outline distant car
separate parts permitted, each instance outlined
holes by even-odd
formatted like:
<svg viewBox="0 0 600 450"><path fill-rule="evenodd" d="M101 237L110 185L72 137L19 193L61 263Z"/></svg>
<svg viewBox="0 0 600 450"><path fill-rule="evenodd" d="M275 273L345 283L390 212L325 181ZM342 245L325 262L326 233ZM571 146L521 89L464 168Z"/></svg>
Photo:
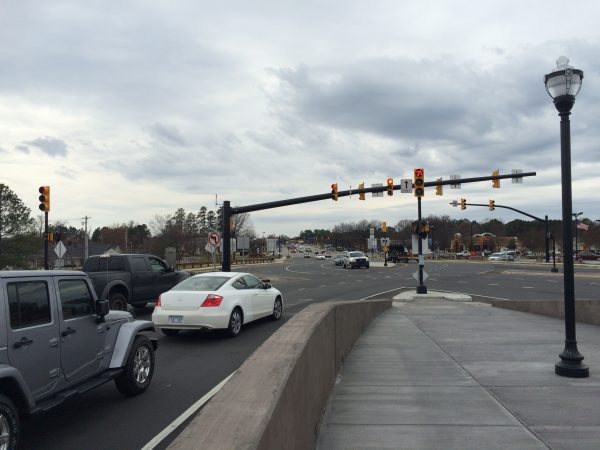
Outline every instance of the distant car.
<svg viewBox="0 0 600 450"><path fill-rule="evenodd" d="M464 250L464 251L456 253L456 256L459 257L470 257L470 252L466 250Z"/></svg>
<svg viewBox="0 0 600 450"><path fill-rule="evenodd" d="M304 252L304 256L302 257L306 258L310 258L311 256L310 252Z"/></svg>
<svg viewBox="0 0 600 450"><path fill-rule="evenodd" d="M514 261L514 257L510 254L501 252L499 253L493 253L488 259L491 261Z"/></svg>
<svg viewBox="0 0 600 450"><path fill-rule="evenodd" d="M160 295L153 311L152 320L157 328L161 329L164 334L172 336L185 329L225 329L232 338L239 334L243 325L260 318L269 316L274 320L279 320L283 312L283 298L280 291L250 273L228 272L213 272L198 274L186 279L168 291Z"/></svg>
<svg viewBox="0 0 600 450"><path fill-rule="evenodd" d="M342 266L344 261L345 255L337 255L334 259L334 261L333 261L336 266Z"/></svg>
<svg viewBox="0 0 600 450"><path fill-rule="evenodd" d="M351 269L356 267L358 268L363 267L370 268L369 259L363 252L359 251L350 251L344 256L342 264L344 268L350 267Z"/></svg>
<svg viewBox="0 0 600 450"><path fill-rule="evenodd" d="M332 258L332 256L330 252L325 252L324 254L325 258Z"/></svg>
<svg viewBox="0 0 600 450"><path fill-rule="evenodd" d="M591 261L597 261L600 259L599 256L593 253L589 252L578 252L576 256L576 260L579 261L586 261L584 260Z"/></svg>
<svg viewBox="0 0 600 450"><path fill-rule="evenodd" d="M325 260L325 255L323 254L318 254L314 257L318 260Z"/></svg>

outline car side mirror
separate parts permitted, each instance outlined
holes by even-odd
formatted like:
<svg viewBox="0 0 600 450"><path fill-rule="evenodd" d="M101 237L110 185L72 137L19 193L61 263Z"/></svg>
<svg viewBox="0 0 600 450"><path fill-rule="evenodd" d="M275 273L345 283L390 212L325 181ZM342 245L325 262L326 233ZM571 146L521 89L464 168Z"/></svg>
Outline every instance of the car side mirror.
<svg viewBox="0 0 600 450"><path fill-rule="evenodd" d="M109 313L109 301L107 300L98 300L96 304L96 314L98 317L99 322L103 322L104 321L104 317Z"/></svg>
<svg viewBox="0 0 600 450"><path fill-rule="evenodd" d="M268 283L264 283L264 288L265 290L268 289L272 288L272 285Z"/></svg>

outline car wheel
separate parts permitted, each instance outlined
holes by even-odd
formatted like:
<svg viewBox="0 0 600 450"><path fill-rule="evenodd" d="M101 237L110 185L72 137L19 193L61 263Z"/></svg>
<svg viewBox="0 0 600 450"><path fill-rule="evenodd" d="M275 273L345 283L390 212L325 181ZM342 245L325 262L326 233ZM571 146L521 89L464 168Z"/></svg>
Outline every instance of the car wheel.
<svg viewBox="0 0 600 450"><path fill-rule="evenodd" d="M235 337L239 335L243 322L243 318L242 313L240 308L236 307L232 312L229 321L228 330L227 330L230 337Z"/></svg>
<svg viewBox="0 0 600 450"><path fill-rule="evenodd" d="M19 424L18 413L12 401L7 397L3 395L0 395L0 448L9 450L16 449L17 447L19 431Z"/></svg>
<svg viewBox="0 0 600 450"><path fill-rule="evenodd" d="M127 311L127 299L122 293L116 292L109 295L109 305L110 309L115 310Z"/></svg>
<svg viewBox="0 0 600 450"><path fill-rule="evenodd" d="M283 309L283 305L281 297L278 296L275 300L273 308L273 312L271 316L272 320L279 320L282 316Z"/></svg>
<svg viewBox="0 0 600 450"><path fill-rule="evenodd" d="M178 335L180 331L179 329L175 329L161 328L161 331L164 335L169 336L174 336Z"/></svg>
<svg viewBox="0 0 600 450"><path fill-rule="evenodd" d="M143 335L138 335L135 339L133 344L122 374L115 379L115 383L118 390L123 394L129 396L133 396L144 392L150 384L153 375L155 360L154 352L152 344L149 338Z"/></svg>

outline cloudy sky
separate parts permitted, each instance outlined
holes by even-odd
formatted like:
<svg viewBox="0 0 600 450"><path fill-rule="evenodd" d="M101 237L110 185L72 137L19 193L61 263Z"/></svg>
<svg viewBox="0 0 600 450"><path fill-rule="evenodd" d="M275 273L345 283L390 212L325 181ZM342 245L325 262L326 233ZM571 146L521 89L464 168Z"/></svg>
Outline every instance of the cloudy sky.
<svg viewBox="0 0 600 450"><path fill-rule="evenodd" d="M600 2L584 1L570 6L560 1L353 1L260 1L0 0L0 178L38 215L37 187L50 184L52 195L50 219L80 226L80 218L89 215L91 228L130 221L149 224L155 216L169 214L181 207L191 212L227 199L239 206L323 193L337 180L341 189L412 177L413 168L424 167L426 179L491 175L494 168L509 174L512 168L538 172L521 185L503 181L500 189L492 189L491 182L463 185L460 190L445 189L443 198L428 188L422 213L474 219L500 218L506 221L523 217L509 211L450 207L449 201L463 197L469 202L486 203L490 199L542 217L561 218L559 119L543 84L543 75L552 71L560 54L568 56L572 65L584 71L583 85L572 114L573 209L592 219L600 219L600 26ZM391 223L416 217L415 197L397 191L393 197L359 199L355 197L251 213L256 232L295 235L307 228L330 228L339 223L377 219Z"/></svg>

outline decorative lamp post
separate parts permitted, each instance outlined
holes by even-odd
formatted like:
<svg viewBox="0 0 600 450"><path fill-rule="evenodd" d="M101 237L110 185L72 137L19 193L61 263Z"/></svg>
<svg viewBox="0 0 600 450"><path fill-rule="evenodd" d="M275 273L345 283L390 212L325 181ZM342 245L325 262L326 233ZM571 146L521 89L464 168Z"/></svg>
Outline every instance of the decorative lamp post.
<svg viewBox="0 0 600 450"><path fill-rule="evenodd" d="M553 98L554 104L559 113L560 118L561 166L562 206L564 288L565 332L566 336L564 349L559 355L561 360L555 364L555 373L562 376L577 378L589 377L589 368L582 363L583 357L577 349L575 322L574 272L573 263L572 232L572 207L570 121L569 116L582 84L583 72L570 66L568 58L562 56L557 59L557 66L554 71L544 76L544 81L547 92Z"/></svg>

